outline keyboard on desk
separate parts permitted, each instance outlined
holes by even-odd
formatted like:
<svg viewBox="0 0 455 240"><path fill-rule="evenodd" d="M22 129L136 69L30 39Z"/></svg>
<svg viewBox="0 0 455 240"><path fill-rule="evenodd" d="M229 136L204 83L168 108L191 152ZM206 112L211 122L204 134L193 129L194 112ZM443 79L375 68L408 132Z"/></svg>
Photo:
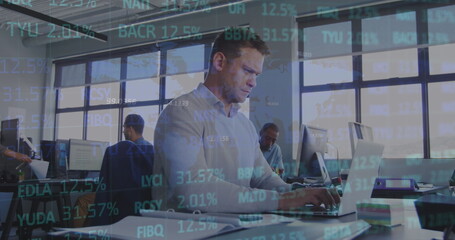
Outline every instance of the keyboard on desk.
<svg viewBox="0 0 455 240"><path fill-rule="evenodd" d="M313 214L314 215L320 215L333 216L337 216L339 211L339 207L337 206L326 208L322 206L307 205L307 206L302 207L297 209L297 211L305 212L309 212Z"/></svg>
<svg viewBox="0 0 455 240"><path fill-rule="evenodd" d="M293 215L304 215L323 216L331 216L335 217L339 216L339 206L335 206L330 208L326 208L322 206L315 206L310 204L305 206L289 210L279 210L273 211L271 212L276 214Z"/></svg>

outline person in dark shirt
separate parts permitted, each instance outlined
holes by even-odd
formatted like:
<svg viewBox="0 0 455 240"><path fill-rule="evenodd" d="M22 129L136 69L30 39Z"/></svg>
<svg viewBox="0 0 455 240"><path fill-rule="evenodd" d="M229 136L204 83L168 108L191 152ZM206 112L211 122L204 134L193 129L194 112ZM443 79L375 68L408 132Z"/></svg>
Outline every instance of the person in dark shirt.
<svg viewBox="0 0 455 240"><path fill-rule="evenodd" d="M153 152L153 147L151 143L143 138L142 136L145 123L143 118L137 114L129 114L125 119L123 126L123 133L126 140L132 142L136 145L141 149L147 151L146 149L151 147ZM79 213L74 212L74 214L78 214L81 216L87 216L89 213L89 206L95 204L96 193L89 193L79 197L76 202L76 205L79 206ZM96 221L90 223L86 222L86 218L73 219L73 227L82 227L86 225L96 223ZM99 177L104 177L100 175L106 172L101 172ZM111 180L106 177L106 181ZM151 168L153 166L150 166L150 172L152 171ZM147 165L146 163L143 164Z"/></svg>
<svg viewBox="0 0 455 240"><path fill-rule="evenodd" d="M0 153L5 156L8 157L10 157L23 162L29 163L33 160L30 157L24 154L20 153L10 150L6 147L2 145L0 145Z"/></svg>
<svg viewBox="0 0 455 240"><path fill-rule="evenodd" d="M125 121L123 125L123 132L125 139L133 142L137 144L138 145L151 145L151 143L144 139L142 135L143 133L144 125L144 121L142 117L140 115L136 114L129 114L125 119Z"/></svg>

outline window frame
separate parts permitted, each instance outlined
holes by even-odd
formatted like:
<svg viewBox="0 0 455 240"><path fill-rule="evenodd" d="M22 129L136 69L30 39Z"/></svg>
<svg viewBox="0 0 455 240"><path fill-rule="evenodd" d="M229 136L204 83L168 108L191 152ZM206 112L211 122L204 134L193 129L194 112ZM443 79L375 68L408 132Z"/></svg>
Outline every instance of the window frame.
<svg viewBox="0 0 455 240"><path fill-rule="evenodd" d="M206 76L209 65L210 52L212 45L217 33L212 33L203 35L202 39L182 39L151 43L143 46L126 48L118 50L86 55L54 61L55 67L55 81L54 88L56 92L55 111L54 119L56 119L59 113L83 112L83 128L82 139L87 140L87 119L89 111L110 109L114 108L119 110L119 114L118 118L120 123L124 117L124 108L132 107L151 106L158 106L159 113L161 113L165 105L172 101L172 98L165 98L165 94L166 88L165 84L166 72L166 68L162 66L167 63L167 51L184 47L196 45L204 45L204 64L203 68L204 76ZM129 102L125 102L126 82L129 81L140 80L138 79L126 79L127 73L127 57L151 52L159 52L159 67L157 76L151 76L159 79L159 100L154 100L138 101L133 103ZM90 106L89 99L90 87L97 84L105 84L110 82L96 83L91 83L91 70L92 62L97 61L110 59L113 58L121 58L120 80L111 82L120 82L119 102ZM62 68L68 66L77 64L86 64L86 70L85 79L84 84L76 86L83 86L85 94L83 106L79 107L59 108L58 105L60 89L65 88L62 83ZM122 124L118 125L118 141L122 140ZM57 138L58 124L55 120L53 138ZM67 87L77 87L73 85Z"/></svg>
<svg viewBox="0 0 455 240"><path fill-rule="evenodd" d="M304 85L304 60L315 59L304 55L304 41L299 41L298 45L299 77L299 102L300 106L299 113L299 122L302 123L302 95L306 93L343 90L348 89L354 89L355 93L355 122L362 122L361 103L361 89L376 87L416 84L421 84L421 93L423 136L423 158L431 158L430 140L428 84L438 82L453 82L455 78L455 73L430 75L428 27L428 21L423 21L429 9L455 5L452 3L404 3L396 2L366 6L354 7L346 9L334 9L328 12L326 16L334 16L335 13L338 18L323 18L318 14L311 14L307 16L302 16L296 19L299 30L302 34L305 28L320 26L341 22L351 21L352 50L350 54L352 56L353 76L352 82L340 83L335 83L307 86ZM397 14L398 10L403 12L408 11L414 12L416 17L416 24L417 44L396 49L389 49L374 51L362 51L362 44L355 41L354 36L358 33L362 33L362 19L371 18L365 10L372 7L376 9L378 16L383 16ZM384 52L402 49L409 49L411 48L417 50L418 71L418 75L411 77L381 79L364 81L362 78L362 55L367 53ZM362 13L353 18L349 18L353 10ZM335 57L341 55L335 55L327 57Z"/></svg>

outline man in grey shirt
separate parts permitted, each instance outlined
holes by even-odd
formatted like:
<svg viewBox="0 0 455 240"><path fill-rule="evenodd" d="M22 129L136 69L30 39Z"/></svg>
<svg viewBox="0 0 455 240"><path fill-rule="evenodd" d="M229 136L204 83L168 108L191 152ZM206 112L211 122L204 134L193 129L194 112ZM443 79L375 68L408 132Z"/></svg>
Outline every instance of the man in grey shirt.
<svg viewBox="0 0 455 240"><path fill-rule="evenodd" d="M280 175L284 173L284 166L282 156L281 148L276 142L279 135L279 129L277 125L273 123L264 124L259 133L259 140L260 148L264 156L264 157L271 167L273 171Z"/></svg>
<svg viewBox="0 0 455 240"><path fill-rule="evenodd" d="M322 188L292 190L291 185L287 184L271 170L261 152L255 127L239 110L239 103L244 102L256 84L256 77L261 73L265 55L269 55L269 49L259 36L246 29L240 28L229 28L219 35L214 43L210 59L209 71L204 82L191 92L173 100L160 115L155 130L155 153L154 174L162 178L162 187L152 187L152 197L162 211L171 208L177 211L198 210L209 212L259 212L303 206L307 203L333 205L339 202L339 195Z"/></svg>

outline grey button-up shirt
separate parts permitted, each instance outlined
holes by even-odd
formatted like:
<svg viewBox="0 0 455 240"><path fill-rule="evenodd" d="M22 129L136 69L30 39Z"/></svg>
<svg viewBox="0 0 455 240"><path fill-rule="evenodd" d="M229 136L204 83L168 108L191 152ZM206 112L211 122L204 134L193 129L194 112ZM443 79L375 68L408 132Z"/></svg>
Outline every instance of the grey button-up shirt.
<svg viewBox="0 0 455 240"><path fill-rule="evenodd" d="M196 210L211 212L259 212L277 209L279 192L291 191L291 187L272 171L259 148L258 137L254 126L239 110L239 104L234 104L228 117L224 111L224 105L205 85L201 84L196 89L189 93L174 99L161 114L156 126L154 142L156 151L154 169L154 173L163 176L163 187L152 187L152 198L156 201L163 201L161 210L172 208L177 211Z"/></svg>
<svg viewBox="0 0 455 240"><path fill-rule="evenodd" d="M279 146L275 143L276 144L273 144L269 150L263 152L264 157L271 167L275 169L284 169L284 167L281 150Z"/></svg>

